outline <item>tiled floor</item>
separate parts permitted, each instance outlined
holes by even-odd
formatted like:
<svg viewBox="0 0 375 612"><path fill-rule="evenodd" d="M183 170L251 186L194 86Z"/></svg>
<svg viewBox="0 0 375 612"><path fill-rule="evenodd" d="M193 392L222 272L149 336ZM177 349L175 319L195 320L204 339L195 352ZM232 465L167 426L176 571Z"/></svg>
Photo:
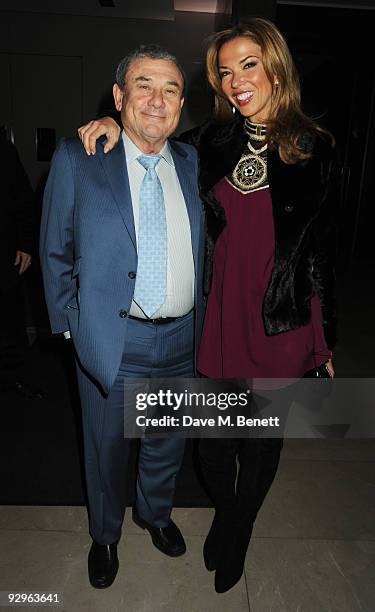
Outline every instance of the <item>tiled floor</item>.
<svg viewBox="0 0 375 612"><path fill-rule="evenodd" d="M183 557L176 559L165 557L152 546L149 536L133 524L128 513L119 549L120 569L114 585L105 591L93 590L88 583L86 561L90 543L85 509L80 507L25 507L3 506L0 510L0 590L61 591L64 597L63 610L70 612L118 612L201 612L205 611L246 612L373 612L375 608L375 527L374 513L375 491L375 440L287 440L277 478L259 516L247 557L245 576L235 588L223 595L216 594L213 588L213 575L204 570L202 548L212 515L211 509L176 509L173 516L185 535L188 551Z"/></svg>

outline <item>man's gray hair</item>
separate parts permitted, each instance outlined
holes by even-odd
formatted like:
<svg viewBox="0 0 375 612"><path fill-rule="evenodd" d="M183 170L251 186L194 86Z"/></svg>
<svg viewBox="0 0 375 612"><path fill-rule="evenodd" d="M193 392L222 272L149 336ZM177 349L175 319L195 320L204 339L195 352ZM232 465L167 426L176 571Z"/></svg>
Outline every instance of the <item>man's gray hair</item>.
<svg viewBox="0 0 375 612"><path fill-rule="evenodd" d="M132 62L142 58L147 58L171 61L176 66L180 73L183 81L183 88L182 95L184 95L186 80L184 71L181 65L175 56L167 50L156 44L150 44L148 45L141 45L133 50L122 59L118 65L116 71L116 82L120 89L124 91L128 71Z"/></svg>

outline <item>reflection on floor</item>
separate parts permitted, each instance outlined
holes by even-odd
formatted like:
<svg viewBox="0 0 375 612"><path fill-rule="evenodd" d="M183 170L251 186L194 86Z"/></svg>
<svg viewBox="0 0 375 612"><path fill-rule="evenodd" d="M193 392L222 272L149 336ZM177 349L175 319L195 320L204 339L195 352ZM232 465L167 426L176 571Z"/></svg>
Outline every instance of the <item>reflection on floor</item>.
<svg viewBox="0 0 375 612"><path fill-rule="evenodd" d="M202 558L202 546L214 511L207 508L176 508L173 515L186 537L187 553L179 559L168 558L154 548L148 535L133 524L128 511L119 548L120 570L114 584L104 592L90 588L87 576L87 555L90 544L87 528L86 510L82 507L8 506L0 507L0 590L45 591L61 592L64 598L63 609L69 612L113 612L125 610L129 612L200 612L204 611L257 612L279 612L372 611L375 598L374 574L375 570L375 524L373 512L375 499L374 440L288 440L285 445L278 476L258 518L247 558L245 576L235 588L223 595L217 595L213 588L213 576L205 570Z"/></svg>

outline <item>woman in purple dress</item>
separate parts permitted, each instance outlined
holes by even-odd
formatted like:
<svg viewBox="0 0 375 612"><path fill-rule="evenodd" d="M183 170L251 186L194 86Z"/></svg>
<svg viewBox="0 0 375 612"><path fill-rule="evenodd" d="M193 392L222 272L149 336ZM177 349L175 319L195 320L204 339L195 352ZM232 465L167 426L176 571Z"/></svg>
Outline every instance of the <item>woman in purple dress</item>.
<svg viewBox="0 0 375 612"><path fill-rule="evenodd" d="M207 54L208 79L215 93L215 119L190 133L190 141L198 148L200 159L200 186L207 217L207 257L206 288L209 294L198 363L200 373L212 378L301 378L305 373L326 363L329 374L334 375L331 354L335 341L335 315L333 258L335 247L334 217L331 203L332 167L332 148L330 136L301 111L298 77L285 40L272 22L255 17L244 24L216 34L212 37ZM215 571L215 587L218 592L228 591L240 579L255 519L276 474L283 438L260 438L253 439L207 439L200 442L200 457L203 474L215 507L215 517L204 545L204 558L207 569Z"/></svg>
<svg viewBox="0 0 375 612"><path fill-rule="evenodd" d="M334 375L331 351L335 343L335 312L333 258L335 249L334 213L332 204L333 166L332 144L329 135L301 111L298 77L286 41L273 23L261 18L253 18L246 23L218 33L212 37L207 54L208 79L215 93L215 118L179 138L196 145L200 159L200 188L206 211L207 245L205 284L208 302L198 362L199 371L205 376L215 378L300 378L308 371L325 363L330 376ZM242 576L245 558L255 519L276 474L282 447L282 438L209 439L200 441L200 456L203 475L215 507L215 516L204 546L204 560L208 570L215 570L215 588L219 593L231 589ZM113 144L119 136L109 118L84 127L81 136L88 151L96 137L106 132Z"/></svg>

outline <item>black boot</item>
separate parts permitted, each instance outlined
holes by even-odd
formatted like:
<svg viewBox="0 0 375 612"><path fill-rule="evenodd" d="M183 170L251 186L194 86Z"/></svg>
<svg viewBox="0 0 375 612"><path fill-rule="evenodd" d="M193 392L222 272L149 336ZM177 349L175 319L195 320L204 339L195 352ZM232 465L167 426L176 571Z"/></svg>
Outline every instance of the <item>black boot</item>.
<svg viewBox="0 0 375 612"><path fill-rule="evenodd" d="M236 456L239 440L213 439L201 439L199 449L201 470L208 493L212 500L215 507L215 516L204 544L203 551L204 562L208 572L216 569L221 548L232 533L232 528L235 518L236 499L235 492L235 484L237 471Z"/></svg>
<svg viewBox="0 0 375 612"><path fill-rule="evenodd" d="M219 593L225 592L232 588L242 577L247 550L251 537L256 516L271 486L277 472L283 440L278 438L266 439L242 439L239 452L240 470L237 483L237 518L233 537L227 540L227 545L222 549L215 576L215 590Z"/></svg>
<svg viewBox="0 0 375 612"><path fill-rule="evenodd" d="M220 550L220 555L215 574L215 590L219 593L223 593L231 589L241 578L243 573L247 550L251 537L255 519L248 518L237 523L232 530L230 536L228 535Z"/></svg>
<svg viewBox="0 0 375 612"><path fill-rule="evenodd" d="M204 543L203 552L204 563L208 571L212 571L216 569L222 550L226 550L229 545L229 541L233 536L233 528L235 520L235 505L233 502L233 505L225 509L221 508L215 512L215 516L212 523L208 534Z"/></svg>

